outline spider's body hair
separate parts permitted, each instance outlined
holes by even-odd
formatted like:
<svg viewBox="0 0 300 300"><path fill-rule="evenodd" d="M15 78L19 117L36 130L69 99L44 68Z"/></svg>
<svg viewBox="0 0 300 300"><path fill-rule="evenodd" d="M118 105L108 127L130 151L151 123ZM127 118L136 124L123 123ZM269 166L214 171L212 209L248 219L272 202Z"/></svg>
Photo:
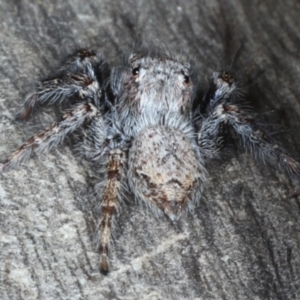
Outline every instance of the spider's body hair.
<svg viewBox="0 0 300 300"><path fill-rule="evenodd" d="M300 176L300 164L292 158L255 124L252 115L242 110L240 104L232 101L239 96L239 85L232 73L228 72L213 73L208 91L201 101L195 99L198 81L190 63L167 55L159 56L145 56L131 55L119 66L112 69L109 78L105 74L103 58L90 50L80 50L68 58L65 64L58 72L58 76L40 83L35 91L26 98L23 107L17 117L22 120L27 119L35 107L41 104L53 105L70 103L74 107L59 121L27 141L5 161L0 166L0 170L8 169L28 157L32 150L43 151L58 143L75 130L82 128L84 140L81 146L81 152L96 165L100 165L97 171L102 175L96 187L101 217L97 227L100 256L100 271L106 275L109 269L108 255L114 220L120 203L129 192L133 195L137 202L151 208L155 215L165 214L173 221L177 220L184 210L200 199L206 179L205 163L218 156L221 152L224 141L224 127L231 127L240 140L242 145L257 159L264 161L277 161L282 168L292 175Z"/></svg>

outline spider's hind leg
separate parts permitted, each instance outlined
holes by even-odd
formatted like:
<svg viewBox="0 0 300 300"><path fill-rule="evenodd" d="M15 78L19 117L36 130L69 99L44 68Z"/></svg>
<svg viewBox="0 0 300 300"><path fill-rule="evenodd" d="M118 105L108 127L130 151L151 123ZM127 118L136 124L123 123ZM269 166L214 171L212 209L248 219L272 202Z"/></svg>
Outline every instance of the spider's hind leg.
<svg viewBox="0 0 300 300"><path fill-rule="evenodd" d="M104 61L100 56L89 50L82 50L78 51L68 58L63 66L59 71L56 76L50 79L44 80L38 83L35 91L27 95L21 109L17 114L16 119L19 120L24 120L28 118L36 106L41 105L51 105L60 104L74 96L78 101L89 101L98 107L100 99L102 95L101 85L103 84L101 77Z"/></svg>

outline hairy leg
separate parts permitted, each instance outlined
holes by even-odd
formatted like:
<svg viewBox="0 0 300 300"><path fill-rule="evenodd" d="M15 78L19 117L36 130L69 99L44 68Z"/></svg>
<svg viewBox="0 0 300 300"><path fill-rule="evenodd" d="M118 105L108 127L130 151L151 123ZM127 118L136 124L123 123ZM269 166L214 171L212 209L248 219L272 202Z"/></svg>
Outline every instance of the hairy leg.
<svg viewBox="0 0 300 300"><path fill-rule="evenodd" d="M296 175L298 178L300 175L300 164L286 153L284 149L277 144L273 139L260 129L258 127L251 116L247 114L236 105L225 104L217 107L216 110L219 117L222 120L229 123L240 138L245 148L252 154L255 159L259 159L264 162L269 161L273 163L278 163L288 174L292 176Z"/></svg>
<svg viewBox="0 0 300 300"><path fill-rule="evenodd" d="M111 238L111 232L112 220L115 214L117 206L121 191L121 181L123 177L124 171L125 157L125 153L118 148L110 151L107 167L107 178L102 195L101 217L99 225L99 233L100 237L99 240L98 247L100 254L100 270L102 274L107 274L109 270L108 255L108 249Z"/></svg>
<svg viewBox="0 0 300 300"><path fill-rule="evenodd" d="M83 104L78 104L72 109L64 115L61 121L53 124L47 128L43 131L35 135L28 140L20 147L8 157L5 161L0 164L0 171L3 171L13 167L30 156L30 155L33 150L37 152L42 152L49 149L63 140L67 135L75 130L81 126L85 121L90 120L96 117L98 110L95 106L89 103L85 103Z"/></svg>
<svg viewBox="0 0 300 300"><path fill-rule="evenodd" d="M291 175L300 176L300 164L288 155L283 148L278 145L275 141L258 127L251 114L247 113L241 109L238 105L230 103L231 97L237 86L233 74L226 72L214 75L210 90L206 98L206 110L201 120L197 125L199 129L197 138L199 146L204 157L209 159L215 157L221 149L221 145L223 141L222 132L224 125L228 125L232 127L242 142L243 146L252 154L254 158L266 162L280 163L278 164Z"/></svg>
<svg viewBox="0 0 300 300"><path fill-rule="evenodd" d="M56 77L51 79L40 82L37 86L36 90L29 94L25 99L23 106L16 116L17 120L23 120L27 119L38 104L45 105L45 104L50 105L60 104L65 101L74 96L80 99L91 102L97 106L98 106L101 95L101 84L98 79L97 72L99 72L103 63L102 59L92 52L87 50L80 50L68 58L64 66L59 71Z"/></svg>
<svg viewBox="0 0 300 300"><path fill-rule="evenodd" d="M103 118L99 115L98 117L93 119L87 129L83 131L84 138L83 143L79 148L80 153L85 156L89 160L94 161L98 161L104 154L109 151L109 140L107 139L107 135L105 123Z"/></svg>
<svg viewBox="0 0 300 300"><path fill-rule="evenodd" d="M198 133L197 140L199 146L201 150L201 154L205 160L209 160L218 157L224 143L224 139L222 135L224 122L221 122L216 114L212 114L212 115L204 119L201 123L201 127Z"/></svg>
<svg viewBox="0 0 300 300"><path fill-rule="evenodd" d="M198 129L197 141L203 155L206 160L212 159L218 156L224 144L224 128L225 122L221 121L215 110L220 103L228 103L232 94L236 91L237 87L234 75L229 72L222 72L220 73L214 73L210 83L209 89L201 103L199 109L196 114L195 124Z"/></svg>
<svg viewBox="0 0 300 300"><path fill-rule="evenodd" d="M60 72L63 72L68 73L68 72L76 74L77 73L86 73L88 69L92 68L93 69L97 68L99 66L100 68L103 63L103 59L93 51L88 49L82 49L75 52L66 59L63 66L60 68Z"/></svg>

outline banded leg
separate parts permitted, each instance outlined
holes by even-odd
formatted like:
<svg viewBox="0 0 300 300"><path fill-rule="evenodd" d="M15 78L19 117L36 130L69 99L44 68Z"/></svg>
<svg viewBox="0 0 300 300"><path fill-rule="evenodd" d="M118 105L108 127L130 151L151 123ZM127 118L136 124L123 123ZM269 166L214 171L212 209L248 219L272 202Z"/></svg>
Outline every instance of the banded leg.
<svg viewBox="0 0 300 300"><path fill-rule="evenodd" d="M61 72L80 73L86 73L88 69L93 69L98 66L101 66L103 62L102 58L93 51L88 49L82 49L75 52L67 58L64 64L60 69Z"/></svg>
<svg viewBox="0 0 300 300"><path fill-rule="evenodd" d="M198 143L202 153L206 157L213 158L219 150L219 143L223 138L219 136L221 129L225 124L229 124L234 130L241 140L243 145L252 155L255 159L259 159L263 162L269 161L278 163L290 175L300 176L300 164L286 153L284 149L279 146L273 139L260 129L257 126L252 116L246 113L236 105L230 104L220 104L215 108L213 113L203 121L202 126L198 134Z"/></svg>
<svg viewBox="0 0 300 300"><path fill-rule="evenodd" d="M99 226L100 238L98 247L100 254L100 272L106 275L109 271L108 254L108 249L111 237L111 233L112 219L116 211L118 200L121 190L121 179L123 178L125 158L125 154L122 150L118 149L111 150L108 161L107 172L107 181L104 189L102 201L101 212L101 218Z"/></svg>
<svg viewBox="0 0 300 300"><path fill-rule="evenodd" d="M69 58L61 69L57 77L40 82L37 86L36 90L31 93L26 97L22 108L17 114L16 118L19 120L23 120L27 119L38 104L45 105L43 104L52 105L59 104L74 96L80 99L89 99L97 106L98 103L101 96L101 87L96 74L98 70L103 64L102 60L92 52L86 50L82 50L77 52Z"/></svg>
<svg viewBox="0 0 300 300"><path fill-rule="evenodd" d="M197 138L198 143L200 150L201 148L201 153L206 160L209 160L218 157L219 154L223 146L224 142L224 137L222 136L224 124L218 117L216 114L212 114L212 115L206 118L201 122L201 126Z"/></svg>
<svg viewBox="0 0 300 300"><path fill-rule="evenodd" d="M240 138L245 148L248 149L255 159L259 159L264 162L269 161L278 163L290 175L300 176L300 164L286 153L284 149L279 146L273 139L260 129L258 127L251 116L247 114L242 110L237 107L239 106L228 104L222 104L216 110L219 118L225 122L229 123Z"/></svg>
<svg viewBox="0 0 300 300"><path fill-rule="evenodd" d="M20 147L7 158L4 162L0 164L0 171L3 171L13 167L30 156L33 149L37 152L42 152L49 149L53 146L61 142L67 135L75 130L83 124L87 120L95 118L98 112L97 108L93 105L89 103L85 103L83 104L78 104L71 110L64 115L61 121L53 124L47 128L43 131L35 135L28 140Z"/></svg>
<svg viewBox="0 0 300 300"><path fill-rule="evenodd" d="M300 164L286 153L284 149L277 145L275 141L258 127L254 121L253 117L234 104L230 103L232 95L238 87L235 81L234 75L228 72L214 74L210 89L204 100L204 107L201 108L204 113L200 122L195 124L199 129L197 139L201 152L205 158L212 158L216 156L220 150L220 146L223 142L222 131L225 125L230 125L239 137L244 147L252 154L255 159L259 159L264 162L269 161L279 163L282 168L292 175L300 176Z"/></svg>
<svg viewBox="0 0 300 300"><path fill-rule="evenodd" d="M224 127L225 123L219 117L216 111L216 107L221 103L226 103L230 101L230 98L237 88L234 75L229 72L223 72L219 73L214 73L210 85L210 87L201 104L200 111L201 117L197 116L200 121L195 121L195 124L198 129L198 134L197 138L198 144L201 150L201 154L208 160L217 157L224 144Z"/></svg>
<svg viewBox="0 0 300 300"><path fill-rule="evenodd" d="M103 118L99 115L98 117L93 119L90 124L87 130L83 131L84 136L84 140L82 145L80 146L79 151L88 159L92 161L98 161L105 153L109 151L108 145L106 128L105 123Z"/></svg>

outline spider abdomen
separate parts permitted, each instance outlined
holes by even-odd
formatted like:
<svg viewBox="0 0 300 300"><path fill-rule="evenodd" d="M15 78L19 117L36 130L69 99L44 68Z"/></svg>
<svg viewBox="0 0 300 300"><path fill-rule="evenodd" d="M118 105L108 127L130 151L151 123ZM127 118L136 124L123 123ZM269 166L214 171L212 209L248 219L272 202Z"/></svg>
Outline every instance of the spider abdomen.
<svg viewBox="0 0 300 300"><path fill-rule="evenodd" d="M178 129L170 127L157 125L149 127L141 131L135 139L129 153L129 183L138 200L144 201L148 204L153 204L161 210L172 220L176 220L180 215L183 209L189 201L194 199L198 195L201 190L204 170L201 165L198 155L194 150L190 140Z"/></svg>

